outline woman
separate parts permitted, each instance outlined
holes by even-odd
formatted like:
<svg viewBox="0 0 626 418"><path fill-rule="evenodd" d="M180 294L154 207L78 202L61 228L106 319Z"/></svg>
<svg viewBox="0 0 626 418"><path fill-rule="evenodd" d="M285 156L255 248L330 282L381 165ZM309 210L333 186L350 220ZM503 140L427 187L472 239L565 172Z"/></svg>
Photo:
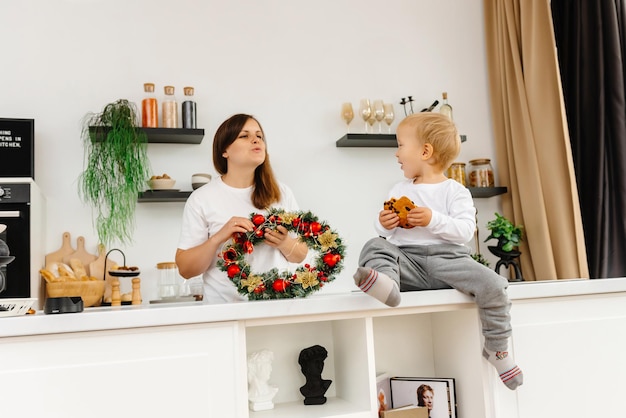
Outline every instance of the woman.
<svg viewBox="0 0 626 418"><path fill-rule="evenodd" d="M432 410L433 408L434 390L431 386L426 384L421 384L417 389L417 401L418 399L417 405L421 407L428 407L428 416L431 417Z"/></svg>
<svg viewBox="0 0 626 418"><path fill-rule="evenodd" d="M216 132L213 144L213 162L216 170L221 176L192 193L185 205L180 239L176 255L176 261L181 275L186 279L202 275L204 283L204 299L210 303L219 303L245 300L244 296L238 294L235 286L216 264L222 246L236 233L245 233L253 230L254 226L248 216L252 213L262 212L271 207L282 208L287 211L298 211L298 206L291 190L275 179L267 153L264 133L258 121L252 115L236 114L223 122ZM253 253L247 257L255 272L263 272L275 267L280 270L288 268L288 262L299 263L307 256L308 247L290 234L284 227L278 226L276 230L265 230L265 245L256 246Z"/></svg>

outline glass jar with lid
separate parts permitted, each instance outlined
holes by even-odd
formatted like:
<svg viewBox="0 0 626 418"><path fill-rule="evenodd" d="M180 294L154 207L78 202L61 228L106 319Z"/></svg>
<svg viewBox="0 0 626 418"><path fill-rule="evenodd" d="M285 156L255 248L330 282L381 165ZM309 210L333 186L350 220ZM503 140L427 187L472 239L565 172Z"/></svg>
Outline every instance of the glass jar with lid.
<svg viewBox="0 0 626 418"><path fill-rule="evenodd" d="M455 180L460 183L464 186L466 186L466 172L465 168L466 164L461 162L453 162L448 169L447 176L451 179Z"/></svg>
<svg viewBox="0 0 626 418"><path fill-rule="evenodd" d="M179 288L180 283L177 266L175 262L162 262L157 264L157 268L159 273L158 282L158 293L160 298L173 298L179 296Z"/></svg>
<svg viewBox="0 0 626 418"><path fill-rule="evenodd" d="M494 174L490 159L475 159L469 161L469 164L467 172L469 187L494 187Z"/></svg>
<svg viewBox="0 0 626 418"><path fill-rule="evenodd" d="M145 98L142 101L142 127L154 128L158 128L158 108L156 96L154 91L155 87L154 83L144 83Z"/></svg>
<svg viewBox="0 0 626 418"><path fill-rule="evenodd" d="M175 90L174 86L165 86L164 91L165 95L162 101L162 127L167 128L178 128L178 114L177 101L175 95Z"/></svg>
<svg viewBox="0 0 626 418"><path fill-rule="evenodd" d="M185 99L182 104L182 127L186 129L197 129L196 114L196 103L193 98L194 92L194 87L184 87L184 91Z"/></svg>

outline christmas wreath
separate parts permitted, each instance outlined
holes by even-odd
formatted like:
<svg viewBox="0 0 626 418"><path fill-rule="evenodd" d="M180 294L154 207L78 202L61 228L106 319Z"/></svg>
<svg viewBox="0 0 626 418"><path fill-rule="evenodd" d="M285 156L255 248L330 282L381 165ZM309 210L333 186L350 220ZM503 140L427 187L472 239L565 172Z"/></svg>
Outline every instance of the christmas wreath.
<svg viewBox="0 0 626 418"><path fill-rule="evenodd" d="M324 222L320 222L316 216L310 212L286 212L282 209L270 208L267 215L252 213L249 218L256 227L252 232L234 234L232 240L228 241L220 254L217 264L221 271L224 271L237 288L240 294L247 296L249 300L260 300L305 297L314 292L335 279L335 275L342 270L345 247L337 233ZM289 231L298 234L299 240L305 243L309 249L318 252L314 265L306 264L298 267L295 272L279 271L275 268L263 273L254 272L244 256L253 252L255 245L264 242L265 229L275 229L280 224Z"/></svg>

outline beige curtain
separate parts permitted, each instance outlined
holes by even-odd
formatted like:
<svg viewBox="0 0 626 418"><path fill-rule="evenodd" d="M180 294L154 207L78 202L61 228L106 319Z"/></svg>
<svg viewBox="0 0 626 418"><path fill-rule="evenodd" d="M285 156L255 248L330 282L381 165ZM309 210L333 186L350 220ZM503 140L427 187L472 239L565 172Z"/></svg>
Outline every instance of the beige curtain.
<svg viewBox="0 0 626 418"><path fill-rule="evenodd" d="M523 225L525 233L521 259L524 280L540 280L589 278L583 230L558 66L549 0L484 0L485 28L489 81L499 183L508 186L509 192L503 196L503 214L517 224Z"/></svg>

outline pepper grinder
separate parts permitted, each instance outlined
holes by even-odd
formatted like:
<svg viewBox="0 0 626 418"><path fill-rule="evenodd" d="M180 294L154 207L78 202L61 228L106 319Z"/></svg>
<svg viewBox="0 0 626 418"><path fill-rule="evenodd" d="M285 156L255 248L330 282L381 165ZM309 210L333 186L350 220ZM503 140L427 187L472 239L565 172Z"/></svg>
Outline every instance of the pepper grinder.
<svg viewBox="0 0 626 418"><path fill-rule="evenodd" d="M111 306L121 306L120 284L120 281L116 278L115 277L111 284L112 288L111 302Z"/></svg>
<svg viewBox="0 0 626 418"><path fill-rule="evenodd" d="M131 304L134 305L140 305L142 302L142 300L140 288L140 281L141 281L139 277L138 277L131 279L132 285L132 300Z"/></svg>

